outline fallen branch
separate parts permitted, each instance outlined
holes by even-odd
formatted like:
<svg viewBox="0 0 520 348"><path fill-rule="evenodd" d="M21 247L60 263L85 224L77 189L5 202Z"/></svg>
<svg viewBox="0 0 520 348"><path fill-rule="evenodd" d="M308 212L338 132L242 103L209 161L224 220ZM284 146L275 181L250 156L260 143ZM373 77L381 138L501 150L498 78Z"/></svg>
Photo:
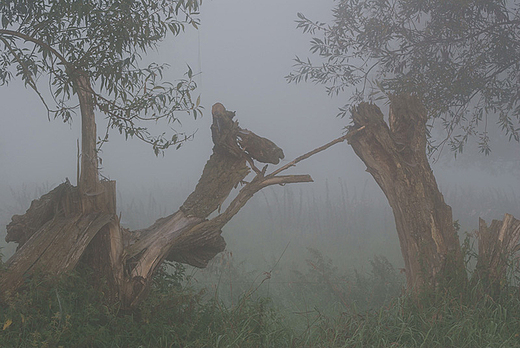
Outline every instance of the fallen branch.
<svg viewBox="0 0 520 348"><path fill-rule="evenodd" d="M227 111L222 104L216 103L213 108L212 138L214 143L213 151L194 190L176 213L159 219L150 227L135 231L129 231L121 227L115 209L115 182L102 182L103 194L98 196L100 211L93 214L85 214L81 208L78 190L67 182L35 202L25 215L13 217L13 221L8 227L8 239L20 243L19 250L5 263L10 271L0 275L0 284L3 292L13 291L23 283L23 279L37 269L50 270L56 275L74 268L78 262L83 262L93 269L97 279L104 279L108 284L107 297L119 301L127 308L137 305L147 294L153 275L164 260L177 261L204 268L215 255L224 250L226 243L221 235L223 226L238 212L255 193L267 186L313 181L310 175L276 175L337 143L345 141L345 135L299 157L266 176L267 165L260 171L255 165L254 160L274 164L284 157L283 151L274 142L239 127L238 122L233 120L235 113ZM237 194L224 211L220 213L221 206L229 195L239 184L243 185ZM248 184L243 181L252 168L256 174ZM208 220L209 215L217 210L220 214Z"/></svg>
<svg viewBox="0 0 520 348"><path fill-rule="evenodd" d="M347 134L345 135L335 139L332 141L324 145L306 153L298 157L292 161L271 173L271 174L267 175L267 177L271 177L289 168L294 166L298 163L312 156L313 155L325 150L334 145L347 139Z"/></svg>

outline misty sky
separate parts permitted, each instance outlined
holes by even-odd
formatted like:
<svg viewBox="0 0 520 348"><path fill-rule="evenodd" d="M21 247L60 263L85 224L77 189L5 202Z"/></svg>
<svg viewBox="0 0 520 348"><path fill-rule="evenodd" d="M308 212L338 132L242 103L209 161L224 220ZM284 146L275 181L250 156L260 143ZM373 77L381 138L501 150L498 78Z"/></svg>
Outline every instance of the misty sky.
<svg viewBox="0 0 520 348"><path fill-rule="evenodd" d="M209 128L211 121L211 104L221 101L229 110L236 110L241 126L271 139L284 149L287 161L341 135L346 121L334 117L342 100L328 97L321 86L303 85L288 85L284 78L291 70L295 54L306 55L308 51L308 38L295 29L296 12L303 12L325 18L329 17L332 1L263 1L209 0L202 3L200 32L192 29L182 36L168 40L161 46L159 52L150 54L150 59L171 64L168 76L171 80L181 77L188 63L194 71L202 71L197 80L205 112L203 118L193 122L187 115L179 114L183 123L182 127L176 126L177 130L189 133L196 131L195 139L187 144L179 151L169 150L164 157L155 157L150 147L136 139L125 141L117 132L113 132L109 143L104 146L101 156L103 163L102 174L118 181L120 185L151 180L166 184L187 183L194 185L211 151L211 144ZM45 182L51 185L59 184L67 176L74 184L76 175L76 141L79 137L79 118L71 126L58 120L48 121L45 110L32 90L27 90L18 82L13 82L0 93L3 125L0 129L0 173L4 185L17 186L21 182ZM302 165L302 170L319 165L320 169L315 175L336 175L347 168L346 145L340 144L341 148L314 159L307 165ZM101 114L98 121L98 135L103 133Z"/></svg>
<svg viewBox="0 0 520 348"><path fill-rule="evenodd" d="M170 64L169 80L180 78L188 63L195 72L201 72L197 79L205 112L203 118L194 121L182 114L183 127L177 129L188 133L196 132L195 139L176 151L170 148L164 156L154 157L152 148L136 139L126 141L117 132L113 132L101 155L103 162L101 174L117 181L120 190L129 190L152 183L183 187L187 193L194 187L211 152L212 146L209 127L211 123L211 105L220 101L230 110L235 110L241 126L272 140L283 149L288 161L343 134L343 128L349 121L336 118L338 108L348 101L348 94L333 98L327 96L323 87L310 84L288 85L283 77L291 71L295 55L309 57L309 37L296 30L296 13L301 12L316 20L325 21L331 19L332 0L265 0L261 1L237 0L205 0L202 6L200 31L189 30L183 36L166 40L157 53L150 54L147 59ZM0 194L4 194L9 187L17 188L23 183L46 183L52 187L62 182L67 177L75 185L77 148L76 142L79 137L79 118L71 126L58 120L48 121L45 109L32 91L24 89L20 82L14 82L7 87L1 87L0 100L2 125L0 129L0 176L2 180ZM291 173L310 173L318 186L327 178L334 182L340 176L353 185L362 186L368 180L374 186L373 180L348 145L344 142L298 165ZM98 135L102 134L102 118L99 114ZM475 175L477 183L483 179ZM443 176L437 178L442 184Z"/></svg>

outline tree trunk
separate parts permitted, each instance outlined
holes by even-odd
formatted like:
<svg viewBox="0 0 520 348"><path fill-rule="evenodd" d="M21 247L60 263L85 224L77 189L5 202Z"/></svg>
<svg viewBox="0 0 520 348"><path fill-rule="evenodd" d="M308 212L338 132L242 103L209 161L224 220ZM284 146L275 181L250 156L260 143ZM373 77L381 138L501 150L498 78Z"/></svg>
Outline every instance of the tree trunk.
<svg viewBox="0 0 520 348"><path fill-rule="evenodd" d="M78 186L81 192L86 196L93 197L97 195L99 181L98 170L98 160L96 148L96 136L97 138L96 128L94 106L91 87L89 78L84 74L78 73L75 78L76 84L76 91L78 95L81 113L82 128L81 131L82 138L81 157L81 170L80 179Z"/></svg>
<svg viewBox="0 0 520 348"><path fill-rule="evenodd" d="M515 254L520 248L520 220L515 219L511 214L505 214L503 221L493 220L489 228L483 219L479 218L478 245L478 260L475 274L477 278L484 286L487 292L493 296L499 294L502 288L509 284L507 277L507 270Z"/></svg>
<svg viewBox="0 0 520 348"><path fill-rule="evenodd" d="M313 181L309 175L277 175L282 171L291 167L300 161L345 139L341 137L288 163L270 174L266 174L267 165L261 170L257 169L251 156L258 155L273 163L283 157L283 153L274 143L249 132L246 140L238 138L239 132L244 132L232 118L234 114L227 111L220 103L213 111L212 137L215 144L212 155L206 164L198 184L178 211L166 217L159 219L151 226L145 229L131 232L121 227L115 211L115 183L111 181L97 183L100 194L90 195L92 191L74 187L67 181L38 200L33 201L28 211L23 216L14 216L7 228L7 240L19 243L19 249L7 262L8 271L0 276L1 295L5 296L13 292L23 284L23 278L36 270L59 274L72 269L80 262L84 262L94 269L97 281L104 279L109 286L108 297L114 301L120 301L125 309L135 306L145 298L154 273L164 260L178 261L199 267L205 267L210 260L226 246L220 230L246 203L257 192L266 186ZM219 212L228 194L240 184L244 185L223 213ZM85 212L84 196L88 197L100 197L93 204L94 211ZM243 181L252 167L256 174L249 184ZM208 220L208 216L217 209L218 215ZM247 144L247 152L240 144ZM83 165L89 166L92 162Z"/></svg>
<svg viewBox="0 0 520 348"><path fill-rule="evenodd" d="M426 128L427 114L421 103L415 97L402 96L391 98L389 125L384 121L382 111L373 104L363 103L352 110L352 124L346 138L356 153L367 166L367 170L374 178L385 194L393 211L405 267L408 290L418 291L424 288L437 286L441 275L451 274L460 281L466 278L458 237L453 226L451 207L445 203L427 159L426 150Z"/></svg>

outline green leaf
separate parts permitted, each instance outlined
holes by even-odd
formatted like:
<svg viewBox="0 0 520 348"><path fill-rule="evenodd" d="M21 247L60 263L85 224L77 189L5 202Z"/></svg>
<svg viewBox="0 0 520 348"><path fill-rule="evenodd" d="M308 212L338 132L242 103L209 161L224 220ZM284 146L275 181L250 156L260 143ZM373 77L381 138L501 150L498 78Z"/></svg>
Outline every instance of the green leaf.
<svg viewBox="0 0 520 348"><path fill-rule="evenodd" d="M192 104L188 91L194 88L194 83L183 80L177 84L160 83L166 65L153 64L144 70L139 67L139 58L145 57L150 49L156 49L170 31L175 35L179 34L186 25L198 26L198 1L173 0L159 1L152 0L134 1L129 0L117 1L56 1L32 1L10 0L0 6L0 24L4 27L17 22L15 35L1 34L0 49L0 83L6 83L11 76L17 76L30 87L35 76L42 80L48 77L51 95L50 100L43 100L48 112L67 120L75 115L74 110L78 109L76 98L72 98L77 92L75 79L82 74L89 76L97 107L109 118L110 129L116 129L127 138L134 136L154 146L153 136L148 136L146 128L139 125L144 119L159 121L173 117L173 111L184 110L188 111L197 107ZM193 79L193 71L188 67L188 79ZM41 92L40 97L50 94Z"/></svg>

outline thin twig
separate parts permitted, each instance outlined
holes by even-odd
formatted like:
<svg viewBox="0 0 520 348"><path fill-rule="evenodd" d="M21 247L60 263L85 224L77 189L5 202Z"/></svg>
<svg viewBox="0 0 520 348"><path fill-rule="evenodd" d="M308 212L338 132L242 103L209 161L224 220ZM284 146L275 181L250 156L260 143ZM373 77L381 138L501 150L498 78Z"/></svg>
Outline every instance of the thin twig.
<svg viewBox="0 0 520 348"><path fill-rule="evenodd" d="M266 178L270 178L275 176L277 174L289 168L294 166L299 162L310 157L311 156L315 154L325 150L333 145L337 143L342 142L347 139L347 134L346 134L324 145L302 155L298 157L289 163L283 166L266 176Z"/></svg>
<svg viewBox="0 0 520 348"><path fill-rule="evenodd" d="M52 111L49 107L44 98L38 89L36 83L33 78L28 68L24 63L20 56L16 51L4 37L0 37L0 39L5 45L9 50L16 60L20 65L27 79L27 83L36 93L48 112L48 119L51 120L49 115Z"/></svg>

